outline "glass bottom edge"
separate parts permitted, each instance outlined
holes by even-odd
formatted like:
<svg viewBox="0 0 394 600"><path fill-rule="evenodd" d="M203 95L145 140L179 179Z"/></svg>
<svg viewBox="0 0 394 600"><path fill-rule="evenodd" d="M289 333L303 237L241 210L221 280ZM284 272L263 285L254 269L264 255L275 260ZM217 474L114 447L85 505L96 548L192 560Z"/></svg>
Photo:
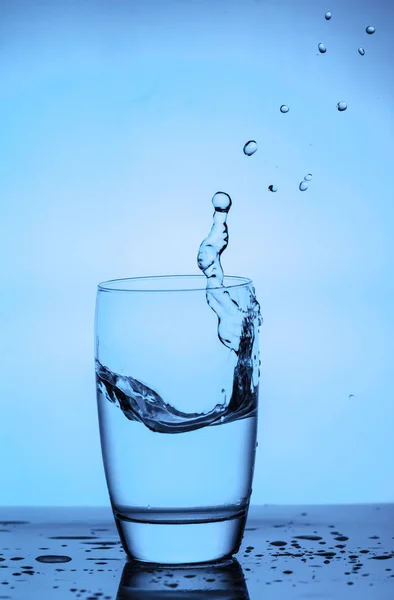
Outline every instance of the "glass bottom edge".
<svg viewBox="0 0 394 600"><path fill-rule="evenodd" d="M119 510L114 510L115 521L123 547L129 558L138 562L157 564L180 565L200 564L216 562L228 559L238 552L243 534L247 516L247 507L239 508L237 513L225 516L219 512L216 519L214 509L209 520L207 515L202 519L201 511L193 516L188 510L188 520L180 519L179 511L175 516L172 511L165 521L161 520L137 520L129 515L120 514Z"/></svg>

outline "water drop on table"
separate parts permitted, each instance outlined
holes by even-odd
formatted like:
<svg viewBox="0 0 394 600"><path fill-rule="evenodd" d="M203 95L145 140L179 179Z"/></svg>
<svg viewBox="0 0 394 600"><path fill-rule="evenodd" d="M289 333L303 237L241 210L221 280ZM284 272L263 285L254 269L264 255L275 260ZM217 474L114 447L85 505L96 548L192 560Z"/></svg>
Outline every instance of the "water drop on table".
<svg viewBox="0 0 394 600"><path fill-rule="evenodd" d="M289 108L288 106L283 104L283 105L280 106L280 112L284 113L288 113L289 112Z"/></svg>
<svg viewBox="0 0 394 600"><path fill-rule="evenodd" d="M36 561L43 563L51 564L58 563L64 563L68 562L72 560L71 557L62 555L43 555L36 557Z"/></svg>
<svg viewBox="0 0 394 600"><path fill-rule="evenodd" d="M281 547L287 545L287 542L283 541L274 541L270 542L270 545L278 547Z"/></svg>
<svg viewBox="0 0 394 600"><path fill-rule="evenodd" d="M258 147L257 144L255 140L248 140L250 141L246 142L243 148L244 155L251 156L257 151Z"/></svg>
<svg viewBox="0 0 394 600"><path fill-rule="evenodd" d="M347 108L347 103L342 101L338 103L337 106L338 111L342 112L346 110Z"/></svg>

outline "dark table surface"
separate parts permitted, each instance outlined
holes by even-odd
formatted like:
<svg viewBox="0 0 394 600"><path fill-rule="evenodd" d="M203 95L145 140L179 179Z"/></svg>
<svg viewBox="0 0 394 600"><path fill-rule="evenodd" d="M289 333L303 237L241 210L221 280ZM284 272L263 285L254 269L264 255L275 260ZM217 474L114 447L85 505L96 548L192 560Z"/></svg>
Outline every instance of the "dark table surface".
<svg viewBox="0 0 394 600"><path fill-rule="evenodd" d="M211 600L331 599L394 600L394 505L328 506L256 506L251 508L243 542L235 561L219 566L192 568L143 567L128 563L121 547L109 508L0 508L0 600L92 599L197 600L204 598Z"/></svg>

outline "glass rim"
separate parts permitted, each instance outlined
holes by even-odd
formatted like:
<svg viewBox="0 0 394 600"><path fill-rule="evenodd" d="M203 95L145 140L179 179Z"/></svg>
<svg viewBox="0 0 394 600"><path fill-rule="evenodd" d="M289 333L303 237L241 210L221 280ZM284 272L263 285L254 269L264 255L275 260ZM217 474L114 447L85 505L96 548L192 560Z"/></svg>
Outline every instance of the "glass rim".
<svg viewBox="0 0 394 600"><path fill-rule="evenodd" d="M206 283L207 279L205 275L201 274L195 275L183 275L154 275L113 279L102 282L97 285L98 292L146 293L181 292L207 292ZM196 287L186 287L182 286L169 288L160 286L152 288L144 287L143 283L148 281L152 282L155 281L162 282L172 280L180 281L189 279L204 281L204 286ZM224 276L224 286L208 287L208 291L215 290L232 289L237 288L246 287L252 284L252 279L240 276ZM132 284L136 284L136 287L127 287L127 283ZM226 282L232 281L231 284Z"/></svg>

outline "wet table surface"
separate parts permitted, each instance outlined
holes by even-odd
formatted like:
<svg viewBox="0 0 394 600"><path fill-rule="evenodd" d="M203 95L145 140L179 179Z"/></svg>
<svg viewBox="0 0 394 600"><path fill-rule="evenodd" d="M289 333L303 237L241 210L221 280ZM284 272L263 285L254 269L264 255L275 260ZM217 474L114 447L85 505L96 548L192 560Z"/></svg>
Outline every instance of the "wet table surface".
<svg viewBox="0 0 394 600"><path fill-rule="evenodd" d="M220 565L177 568L142 566L126 561L109 508L0 508L0 600L92 599L195 600L206 598L210 600L333 599L394 600L394 505L381 505L331 506L257 506L251 508L242 545L236 559Z"/></svg>

